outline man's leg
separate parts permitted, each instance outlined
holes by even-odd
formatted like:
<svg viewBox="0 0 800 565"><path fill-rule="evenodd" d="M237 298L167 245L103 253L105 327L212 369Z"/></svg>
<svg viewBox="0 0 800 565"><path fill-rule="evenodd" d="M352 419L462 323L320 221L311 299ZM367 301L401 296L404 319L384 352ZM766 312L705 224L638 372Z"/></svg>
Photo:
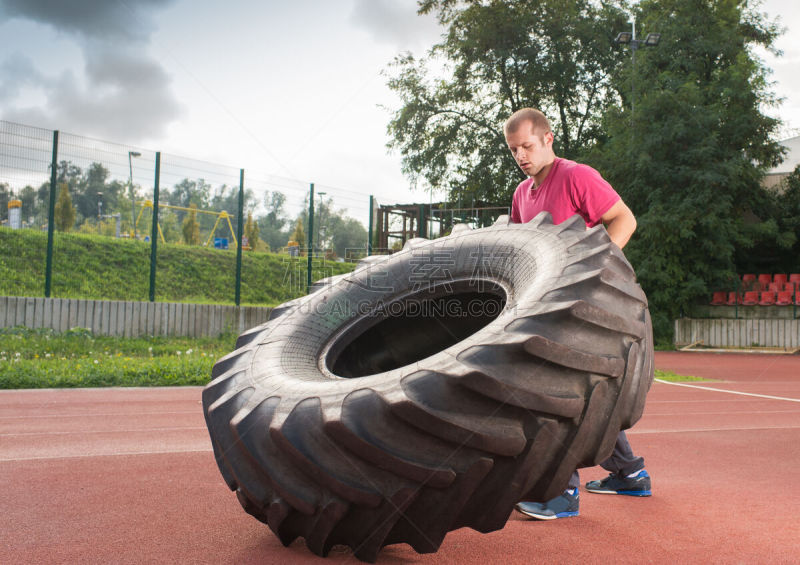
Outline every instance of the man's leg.
<svg viewBox="0 0 800 565"><path fill-rule="evenodd" d="M586 490L589 492L609 494L622 494L636 496L651 496L651 485L650 478L644 467L644 458L635 456L627 439L625 432L621 431L618 435L614 450L611 456L601 463L602 467L612 473L601 481L591 481L586 484Z"/></svg>

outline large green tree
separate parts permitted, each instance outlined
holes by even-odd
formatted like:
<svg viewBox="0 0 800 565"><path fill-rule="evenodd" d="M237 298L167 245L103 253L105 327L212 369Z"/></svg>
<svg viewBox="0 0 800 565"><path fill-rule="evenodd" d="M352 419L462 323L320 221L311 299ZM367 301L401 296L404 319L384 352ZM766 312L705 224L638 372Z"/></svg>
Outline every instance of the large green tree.
<svg viewBox="0 0 800 565"><path fill-rule="evenodd" d="M446 191L452 200L467 199L508 202L514 187L523 177L507 149L501 126L510 113L525 106L539 107L551 118L557 139L557 150L566 157L573 157L597 137L599 116L612 100L612 76L621 59L613 43L614 33L625 27L626 18L620 1L597 2L592 0L535 0L524 2L509 0L421 0L420 13L434 13L448 33L421 61L408 54L399 56L393 63L388 84L399 96L403 105L394 112L388 127L390 148L400 151L403 171L414 184L420 183L432 189ZM435 73L428 71L432 66L440 70Z"/></svg>
<svg viewBox="0 0 800 565"><path fill-rule="evenodd" d="M638 26L645 31L662 34L659 47L637 50L635 72L630 60L618 88L622 105L607 111L604 122L605 136L587 157L617 189L637 216L639 228L625 251L650 299L656 332L663 340L671 334L672 320L713 289L723 288L735 278L737 254L752 253L756 244L791 245L789 240L779 238L777 221L769 216L768 199L760 184L765 169L780 160L780 147L774 140L779 122L765 115L761 108L772 102L765 66L754 54L755 45L771 49L779 29L757 12L748 0L643 0L636 8Z"/></svg>

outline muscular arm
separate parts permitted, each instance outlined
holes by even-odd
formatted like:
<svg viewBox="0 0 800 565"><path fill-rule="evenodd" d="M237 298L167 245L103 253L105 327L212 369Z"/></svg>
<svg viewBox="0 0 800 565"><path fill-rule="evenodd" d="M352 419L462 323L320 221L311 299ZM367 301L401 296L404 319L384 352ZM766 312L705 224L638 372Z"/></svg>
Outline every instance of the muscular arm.
<svg viewBox="0 0 800 565"><path fill-rule="evenodd" d="M623 248L627 243L635 230L637 225L636 219L631 211L624 202L620 198L601 218L611 239L619 248Z"/></svg>

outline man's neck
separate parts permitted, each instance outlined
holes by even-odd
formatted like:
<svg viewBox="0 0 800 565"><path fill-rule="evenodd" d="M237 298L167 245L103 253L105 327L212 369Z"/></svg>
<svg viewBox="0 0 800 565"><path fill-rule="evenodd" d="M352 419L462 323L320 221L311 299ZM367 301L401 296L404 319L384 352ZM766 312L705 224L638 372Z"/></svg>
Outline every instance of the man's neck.
<svg viewBox="0 0 800 565"><path fill-rule="evenodd" d="M532 176L533 182L532 188L537 189L544 182L554 165L555 161L555 157L549 164L542 168L539 172Z"/></svg>

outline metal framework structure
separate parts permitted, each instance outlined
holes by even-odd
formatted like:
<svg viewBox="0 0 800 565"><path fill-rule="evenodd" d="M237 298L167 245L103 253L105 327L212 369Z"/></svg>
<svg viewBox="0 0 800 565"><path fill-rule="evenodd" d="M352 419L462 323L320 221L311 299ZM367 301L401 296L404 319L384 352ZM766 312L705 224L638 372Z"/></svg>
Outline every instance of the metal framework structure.
<svg viewBox="0 0 800 565"><path fill-rule="evenodd" d="M432 203L379 205L374 216L374 232L376 236L374 241L378 249L389 250L392 244L398 241L403 244L409 239L416 237L429 238L438 237L448 232L455 223L466 223L476 227L484 227L490 225L501 215L510 213L510 206L498 206L481 201L475 201L471 207L462 207L457 204L445 202Z"/></svg>
<svg viewBox="0 0 800 565"><path fill-rule="evenodd" d="M204 245L207 247L212 240L217 228L222 220L227 220L234 246L237 245L237 239L230 220L231 215L225 211L215 212L194 208L190 208L172 205L159 204L159 208L164 208L176 210L180 210L189 212L194 211L197 213L211 215L217 217L214 225L210 232L209 237ZM134 228L138 225L145 208L154 209L152 200L146 200L140 203L141 208L136 220ZM162 243L166 243L159 223L156 223L158 232L161 239Z"/></svg>

